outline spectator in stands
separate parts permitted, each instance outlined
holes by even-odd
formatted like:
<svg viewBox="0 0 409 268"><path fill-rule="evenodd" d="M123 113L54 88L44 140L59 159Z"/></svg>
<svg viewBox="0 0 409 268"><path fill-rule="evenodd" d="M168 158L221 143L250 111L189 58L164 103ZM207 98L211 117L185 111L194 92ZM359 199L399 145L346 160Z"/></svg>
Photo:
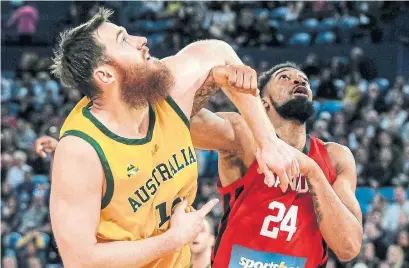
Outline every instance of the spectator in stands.
<svg viewBox="0 0 409 268"><path fill-rule="evenodd" d="M18 267L17 264L17 259L16 261L15 257L9 256L2 258L2 267L5 268L14 268Z"/></svg>
<svg viewBox="0 0 409 268"><path fill-rule="evenodd" d="M379 126L383 129L387 129L396 133L396 132L400 131L403 125L407 120L408 116L408 112L404 109L402 109L401 105L397 104L396 104L391 107L391 108L388 113L385 114Z"/></svg>
<svg viewBox="0 0 409 268"><path fill-rule="evenodd" d="M8 228L5 229L7 229L14 230L17 226L18 220L19 222L18 215L19 209L18 204L17 197L13 196L9 196L7 199L6 203L2 208L1 216L2 220L6 223ZM2 197L2 203L5 198Z"/></svg>
<svg viewBox="0 0 409 268"><path fill-rule="evenodd" d="M1 79L1 103L9 101L12 97L12 81L13 80L5 78L2 74Z"/></svg>
<svg viewBox="0 0 409 268"><path fill-rule="evenodd" d="M316 98L317 100L328 99L332 100L339 99L339 96L336 88L333 82L332 74L330 69L329 68L325 68L321 73L320 84L317 90L316 94Z"/></svg>
<svg viewBox="0 0 409 268"><path fill-rule="evenodd" d="M24 177L26 172L30 172L32 171L32 167L31 167L26 164L27 156L23 151L16 151L13 155L13 165L8 171L6 179L6 183L10 185L12 189L14 189L20 184L24 181Z"/></svg>
<svg viewBox="0 0 409 268"><path fill-rule="evenodd" d="M288 2L287 9L288 7L288 10L285 16L285 21L290 22L297 21L304 7L304 2L298 1L296 2Z"/></svg>
<svg viewBox="0 0 409 268"><path fill-rule="evenodd" d="M15 137L15 145L16 143L18 149L23 150L27 150L32 149L32 148L37 137L34 131L30 125L30 124L26 122L23 120L18 120L17 123L17 131Z"/></svg>
<svg viewBox="0 0 409 268"><path fill-rule="evenodd" d="M400 246L405 254L405 261L409 263L409 232L407 227L406 230L401 230L398 235L397 242L396 244Z"/></svg>
<svg viewBox="0 0 409 268"><path fill-rule="evenodd" d="M321 68L319 60L316 54L314 53L310 53L306 58L306 59L302 67L302 71L309 77L314 76L319 76Z"/></svg>
<svg viewBox="0 0 409 268"><path fill-rule="evenodd" d="M13 154L17 149L15 145L14 139L13 136L14 132L10 129L4 129L3 127L1 134L1 147L3 152L5 152ZM13 124L13 121L10 121L11 124Z"/></svg>
<svg viewBox="0 0 409 268"><path fill-rule="evenodd" d="M377 187L381 187L386 186L391 184L392 178L398 174L399 168L398 163L394 162L394 157L392 149L388 147L382 149L375 155L374 159L369 166L368 170L369 174L368 175L376 179Z"/></svg>
<svg viewBox="0 0 409 268"><path fill-rule="evenodd" d="M10 19L6 22L6 26L9 27L17 23L17 29L19 36L19 40L21 45L30 45L32 42L32 37L36 32L37 28L38 16L39 16L38 11L35 7L25 2L25 4L13 12Z"/></svg>
<svg viewBox="0 0 409 268"><path fill-rule="evenodd" d="M17 194L20 201L25 203L27 207L27 205L30 201L34 190L34 186L32 182L32 175L30 172L26 172L24 175L24 180L21 184L17 186L15 194L16 193Z"/></svg>
<svg viewBox="0 0 409 268"><path fill-rule="evenodd" d="M406 197L406 193L405 189L401 186L396 186L394 192L395 201L394 203L389 205L386 211L386 212L383 223L383 228L391 232L395 232L398 228L399 220L399 218L402 212L406 214L407 218L409 214L409 201Z"/></svg>
<svg viewBox="0 0 409 268"><path fill-rule="evenodd" d="M43 266L42 262L41 262L40 258L36 257L30 257L28 260L28 268L42 268Z"/></svg>
<svg viewBox="0 0 409 268"><path fill-rule="evenodd" d="M356 74L349 75L345 77L345 86L344 101L348 101L353 103L356 104L358 103L361 97L361 92L359 88L359 81L360 83L359 75L355 73Z"/></svg>
<svg viewBox="0 0 409 268"><path fill-rule="evenodd" d="M350 57L351 61L350 62L350 71L353 72L358 72L362 78L367 80L370 81L378 77L378 74L376 66L372 60L366 56L365 56L363 51L360 47L356 47L351 50Z"/></svg>
<svg viewBox="0 0 409 268"><path fill-rule="evenodd" d="M310 134L326 142L331 141L333 140L332 135L329 133L328 128L328 122L324 120L321 119L316 121L315 120L313 129Z"/></svg>
<svg viewBox="0 0 409 268"><path fill-rule="evenodd" d="M23 212L21 219L21 222L18 228L18 232L21 234L26 234L30 231L34 229L40 228L46 219L47 217L48 210L46 206L45 205L45 201L44 197L40 195L35 195L37 196L34 196L30 206L27 210L28 211Z"/></svg>
<svg viewBox="0 0 409 268"><path fill-rule="evenodd" d="M59 103L59 86L57 82L51 79L49 74L43 71L44 72L39 72L37 75L37 81L33 87L34 91L35 100L36 104L53 103L51 104L58 105ZM47 94L50 93L51 97L48 102L47 100Z"/></svg>
<svg viewBox="0 0 409 268"><path fill-rule="evenodd" d="M363 245L363 252L361 253L362 255L358 258L360 262L364 263L368 268L376 268L378 267L380 262L379 258L375 255L375 248L373 244L371 243L367 243Z"/></svg>
<svg viewBox="0 0 409 268"><path fill-rule="evenodd" d="M399 246L395 245L390 245L387 252L387 256L386 261L390 267L395 268L405 268L409 267L408 264L405 260L405 255L403 251Z"/></svg>
<svg viewBox="0 0 409 268"><path fill-rule="evenodd" d="M358 185L363 186L363 185L367 185L370 183L366 180L368 176L368 159L369 161L368 151L363 147L361 147L356 150L355 157L356 164L357 180Z"/></svg>
<svg viewBox="0 0 409 268"><path fill-rule="evenodd" d="M9 169L12 167L13 163L13 157L8 153L2 153L1 158L1 181L2 185L6 178L6 175Z"/></svg>
<svg viewBox="0 0 409 268"><path fill-rule="evenodd" d="M375 247L376 256L381 259L384 259L386 255L387 247L389 243L383 231L378 228L375 224L371 222L367 222L364 226L364 243L372 243Z"/></svg>
<svg viewBox="0 0 409 268"><path fill-rule="evenodd" d="M258 36L259 38L259 33L257 29L255 27L255 16L252 10L247 8L245 8L240 11L240 13L238 17L238 25L236 29L236 32L234 36L236 36L235 41L235 43L239 45L240 46L254 46L257 42Z"/></svg>
<svg viewBox="0 0 409 268"><path fill-rule="evenodd" d="M403 167L402 171L407 175L409 175L409 145L406 145L404 149L404 154Z"/></svg>
<svg viewBox="0 0 409 268"><path fill-rule="evenodd" d="M205 222L205 226L203 230L199 233L195 240L191 242L190 247L192 255L191 260L191 266L195 268L205 268L210 267L211 263L210 262L211 258L212 248L215 242L215 238L213 232L213 224L210 218L206 217L204 220Z"/></svg>

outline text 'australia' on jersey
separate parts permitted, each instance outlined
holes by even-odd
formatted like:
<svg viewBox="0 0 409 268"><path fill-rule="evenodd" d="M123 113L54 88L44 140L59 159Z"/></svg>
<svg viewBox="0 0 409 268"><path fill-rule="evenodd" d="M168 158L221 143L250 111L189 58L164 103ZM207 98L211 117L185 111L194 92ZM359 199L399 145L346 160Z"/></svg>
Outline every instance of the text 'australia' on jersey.
<svg viewBox="0 0 409 268"><path fill-rule="evenodd" d="M139 139L130 139L119 136L112 132L99 121L90 111L93 102L86 98L82 99L67 118L61 131L61 137L72 135L83 139L95 149L101 162L105 174L106 191L101 201L101 212L97 235L98 242L137 240L158 235L168 230L171 211L184 197L188 198L189 205L193 203L197 189L197 178L198 174L196 156L192 143L189 128L189 121L172 98L168 97L155 104L149 105L149 125L146 137ZM186 267L190 261L190 254L189 247L185 246L179 253L171 254L148 265L145 267Z"/></svg>

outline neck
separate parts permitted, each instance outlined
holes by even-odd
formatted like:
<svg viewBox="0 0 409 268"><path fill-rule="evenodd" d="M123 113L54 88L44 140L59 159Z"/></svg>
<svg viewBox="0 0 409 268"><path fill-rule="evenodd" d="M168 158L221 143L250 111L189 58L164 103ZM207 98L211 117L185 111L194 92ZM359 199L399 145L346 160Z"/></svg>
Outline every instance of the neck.
<svg viewBox="0 0 409 268"><path fill-rule="evenodd" d="M140 108L132 108L117 95L112 94L109 96L100 96L102 97L94 101L90 112L109 129L116 134L122 136L129 138L141 138L146 136L149 124L149 108L148 103L144 106ZM109 91L114 92L120 92L116 90Z"/></svg>
<svg viewBox="0 0 409 268"><path fill-rule="evenodd" d="M271 122L274 126L276 132L279 137L288 144L293 147L299 150L303 150L306 142L306 129L305 125L295 120L288 120L283 118L274 110L269 112L269 117Z"/></svg>
<svg viewBox="0 0 409 268"><path fill-rule="evenodd" d="M196 254L192 254L191 259L191 261L192 267L197 268L205 268L210 267L211 251L211 249L205 249L204 251Z"/></svg>

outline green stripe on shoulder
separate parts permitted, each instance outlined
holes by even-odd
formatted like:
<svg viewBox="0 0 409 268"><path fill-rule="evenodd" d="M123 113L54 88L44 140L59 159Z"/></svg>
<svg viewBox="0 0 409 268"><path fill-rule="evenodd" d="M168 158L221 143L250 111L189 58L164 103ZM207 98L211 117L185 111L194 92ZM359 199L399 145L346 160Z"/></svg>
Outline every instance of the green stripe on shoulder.
<svg viewBox="0 0 409 268"><path fill-rule="evenodd" d="M104 209L108 205L112 198L114 190L114 182L113 175L111 170L107 159L101 147L96 140L88 135L81 131L75 130L68 130L62 135L61 139L67 136L75 136L80 138L87 142L94 148L97 153L102 165L104 172L106 180L106 191L101 201L101 209Z"/></svg>
<svg viewBox="0 0 409 268"><path fill-rule="evenodd" d="M166 99L166 100L168 103L174 110L182 120L184 122L188 129L190 129L190 122L186 115L184 113L178 105L171 96L167 96Z"/></svg>

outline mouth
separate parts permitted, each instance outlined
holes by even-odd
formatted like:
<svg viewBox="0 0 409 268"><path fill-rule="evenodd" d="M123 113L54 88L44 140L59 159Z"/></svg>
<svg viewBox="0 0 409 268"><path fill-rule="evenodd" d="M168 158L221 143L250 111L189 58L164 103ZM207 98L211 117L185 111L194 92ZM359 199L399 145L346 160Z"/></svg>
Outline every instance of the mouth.
<svg viewBox="0 0 409 268"><path fill-rule="evenodd" d="M151 55L149 53L149 48L145 46L142 48L142 49L146 60L150 60L151 59Z"/></svg>
<svg viewBox="0 0 409 268"><path fill-rule="evenodd" d="M200 243L195 241L194 241L193 240L192 245L198 245Z"/></svg>
<svg viewBox="0 0 409 268"><path fill-rule="evenodd" d="M308 91L306 87L304 86L296 86L293 90L293 95L298 96L304 96L308 97Z"/></svg>

